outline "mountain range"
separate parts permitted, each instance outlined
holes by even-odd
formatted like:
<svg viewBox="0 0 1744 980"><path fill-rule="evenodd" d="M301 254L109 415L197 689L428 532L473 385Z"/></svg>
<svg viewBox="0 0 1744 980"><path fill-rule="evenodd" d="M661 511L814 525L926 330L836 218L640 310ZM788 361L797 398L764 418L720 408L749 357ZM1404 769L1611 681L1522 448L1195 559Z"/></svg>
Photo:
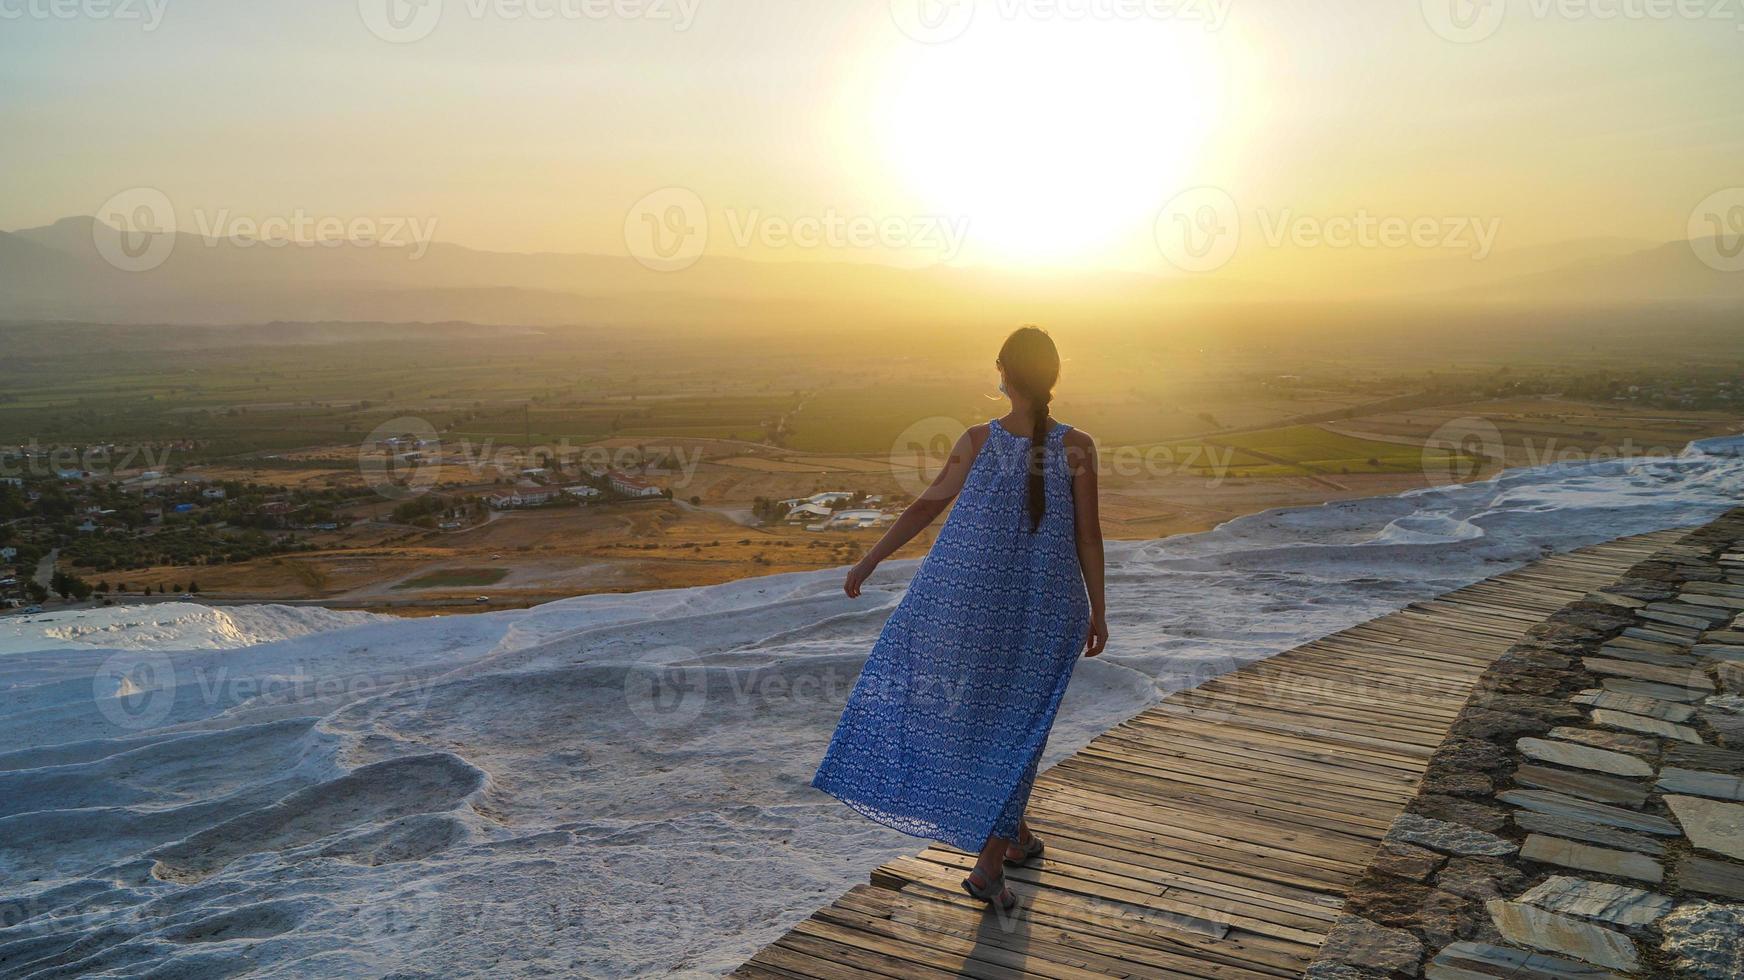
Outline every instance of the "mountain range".
<svg viewBox="0 0 1744 980"><path fill-rule="evenodd" d="M708 256L681 272L650 271L630 256L482 251L439 241L424 249L349 241L323 244L208 239L181 231L133 244L167 250L167 258L147 271L125 271L105 259L96 242L116 240L117 231L83 215L40 227L0 233L0 319L134 323L238 324L277 321L475 322L483 324L823 328L886 322L1061 320L1149 323L1183 306L1316 301L1591 307L1697 306L1712 310L1744 305L1744 272L1719 272L1699 260L1692 243L1598 238L1496 252L1481 262L1466 258L1390 261L1370 253L1297 275L1254 274L1263 264L1203 276L1069 271L1043 273L954 266L908 268L869 262L807 261L772 262Z"/></svg>

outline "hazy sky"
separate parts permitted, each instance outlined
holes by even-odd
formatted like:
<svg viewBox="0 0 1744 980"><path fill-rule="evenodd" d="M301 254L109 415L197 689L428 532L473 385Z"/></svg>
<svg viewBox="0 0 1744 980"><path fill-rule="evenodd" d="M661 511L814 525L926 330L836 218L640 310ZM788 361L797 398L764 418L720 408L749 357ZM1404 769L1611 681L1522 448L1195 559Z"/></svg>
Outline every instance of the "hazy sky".
<svg viewBox="0 0 1744 980"><path fill-rule="evenodd" d="M1744 1L1551 0L1326 0L1031 0L895 0L266 0L0 0L0 228L17 229L94 211L119 190L155 187L172 202L182 231L242 218L414 219L435 225L435 238L489 249L625 252L638 201L655 192L654 223L701 202L709 251L766 257L1062 264L1167 270L1156 241L1158 215L1182 190L1206 184L1228 195L1248 237L1335 233L1360 214L1439 230L1427 254L1457 254L1456 225L1492 232L1495 250L1594 236L1681 239L1698 201L1744 180ZM1362 254L1391 258L1412 250L1383 244Z"/></svg>

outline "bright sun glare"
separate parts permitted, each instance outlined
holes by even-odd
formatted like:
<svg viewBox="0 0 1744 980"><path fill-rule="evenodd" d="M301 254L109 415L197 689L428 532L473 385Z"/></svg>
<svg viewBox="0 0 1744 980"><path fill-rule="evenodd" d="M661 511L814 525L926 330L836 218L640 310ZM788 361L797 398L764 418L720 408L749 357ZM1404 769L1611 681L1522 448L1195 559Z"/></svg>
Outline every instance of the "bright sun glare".
<svg viewBox="0 0 1744 980"><path fill-rule="evenodd" d="M907 44L895 52L874 127L892 178L936 212L969 216L969 255L979 261L1073 264L1098 258L1132 235L1147 236L1157 208L1190 177L1219 109L1221 81L1207 32L1192 24L1111 22L1052 23L988 18L952 42L930 46Z"/></svg>

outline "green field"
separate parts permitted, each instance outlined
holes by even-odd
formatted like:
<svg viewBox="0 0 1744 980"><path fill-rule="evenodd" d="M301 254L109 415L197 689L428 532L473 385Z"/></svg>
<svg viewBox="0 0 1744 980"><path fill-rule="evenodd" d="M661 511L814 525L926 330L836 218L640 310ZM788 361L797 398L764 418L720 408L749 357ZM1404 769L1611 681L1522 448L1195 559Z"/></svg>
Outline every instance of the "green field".
<svg viewBox="0 0 1744 980"><path fill-rule="evenodd" d="M1000 336L861 336L822 328L810 337L591 327L534 330L455 324L280 324L258 327L127 327L69 324L0 324L0 447L173 446L172 467L241 459L266 468L326 470L386 421L411 417L433 426L447 448L582 445L608 439L662 450L679 440L734 439L803 451L884 456L903 434L941 420L970 425L1005 411L991 354ZM1568 390L1615 409L1619 391L1700 383L1736 378L1744 362L1688 338L1676 350L1687 363L1643 365L1626 341L1607 334L1617 349L1603 365L1566 366L1566 350L1491 337L1459 363L1427 362L1389 333L1306 343L1281 333L1194 334L1161 329L1152 334L1060 336L1065 358L1053 414L1095 435L1104 447L1167 448L1187 470L1250 477L1390 473L1459 467L1466 460L1409 445L1352 438L1325 431L1317 424L1386 413L1403 418L1386 430L1407 438L1418 429L1407 417L1415 409ZM1663 439L1664 411L1644 414L1639 441ZM1532 415L1528 401L1504 421L1506 428Z"/></svg>
<svg viewBox="0 0 1744 980"><path fill-rule="evenodd" d="M1477 459L1439 449L1351 437L1308 424L1165 443L1160 445L1197 475L1250 478L1371 473L1415 473L1430 469L1438 473L1476 466Z"/></svg>
<svg viewBox="0 0 1744 980"><path fill-rule="evenodd" d="M507 576L509 570L501 568L465 568L440 570L409 579L392 586L397 590L486 586L499 582Z"/></svg>

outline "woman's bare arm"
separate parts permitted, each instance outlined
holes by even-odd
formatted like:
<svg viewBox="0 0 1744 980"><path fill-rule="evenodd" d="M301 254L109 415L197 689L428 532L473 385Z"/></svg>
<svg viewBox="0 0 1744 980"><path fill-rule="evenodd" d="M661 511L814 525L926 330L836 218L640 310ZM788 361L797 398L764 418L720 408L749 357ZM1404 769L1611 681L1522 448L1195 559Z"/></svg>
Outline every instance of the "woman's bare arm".
<svg viewBox="0 0 1744 980"><path fill-rule="evenodd" d="M965 431L954 446L944 466L929 487L910 504L879 540L849 572L844 582L844 592L850 597L859 597L863 583L881 562L899 550L935 520L961 491L976 455L981 427Z"/></svg>
<svg viewBox="0 0 1744 980"><path fill-rule="evenodd" d="M1066 434L1067 461L1072 473L1077 552L1091 608L1091 619L1086 637L1085 656L1094 657L1102 652L1108 641L1104 579L1105 571L1104 543L1100 525L1096 450L1093 438L1077 429Z"/></svg>

